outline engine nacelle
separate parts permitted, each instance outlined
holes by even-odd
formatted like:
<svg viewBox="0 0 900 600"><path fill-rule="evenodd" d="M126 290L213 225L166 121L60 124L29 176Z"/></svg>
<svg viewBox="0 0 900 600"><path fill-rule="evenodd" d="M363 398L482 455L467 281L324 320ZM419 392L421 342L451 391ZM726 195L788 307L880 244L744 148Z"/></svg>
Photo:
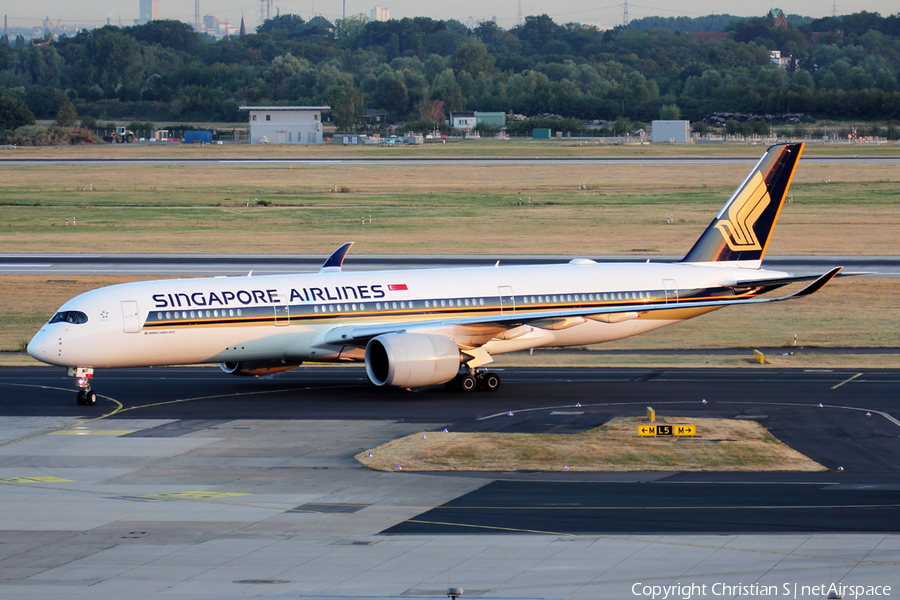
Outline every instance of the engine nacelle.
<svg viewBox="0 0 900 600"><path fill-rule="evenodd" d="M365 355L366 370L369 380L377 386L393 386L405 388L414 388L443 383L451 380L457 375L461 361L461 354L455 342L444 336L430 334L392 333L373 338L367 345Z"/></svg>
<svg viewBox="0 0 900 600"><path fill-rule="evenodd" d="M220 368L226 373L233 375L244 376L255 376L266 375L294 369L298 367L302 363L285 363L279 359L274 361L257 361L227 362L219 364Z"/></svg>

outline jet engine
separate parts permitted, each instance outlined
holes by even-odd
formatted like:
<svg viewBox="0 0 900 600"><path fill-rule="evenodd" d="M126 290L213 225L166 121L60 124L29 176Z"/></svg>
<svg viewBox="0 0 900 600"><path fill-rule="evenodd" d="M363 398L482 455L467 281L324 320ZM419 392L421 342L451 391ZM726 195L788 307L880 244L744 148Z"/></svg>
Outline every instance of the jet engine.
<svg viewBox="0 0 900 600"><path fill-rule="evenodd" d="M280 360L272 361L253 361L231 362L220 363L219 366L224 372L232 375L245 376L255 376L266 375L294 369L298 367L302 363L286 363Z"/></svg>
<svg viewBox="0 0 900 600"><path fill-rule="evenodd" d="M451 380L457 375L462 358L461 354L455 342L444 336L430 334L392 333L375 337L368 342L365 354L366 371L370 381L377 386L393 386L405 388L414 388L443 383Z"/></svg>

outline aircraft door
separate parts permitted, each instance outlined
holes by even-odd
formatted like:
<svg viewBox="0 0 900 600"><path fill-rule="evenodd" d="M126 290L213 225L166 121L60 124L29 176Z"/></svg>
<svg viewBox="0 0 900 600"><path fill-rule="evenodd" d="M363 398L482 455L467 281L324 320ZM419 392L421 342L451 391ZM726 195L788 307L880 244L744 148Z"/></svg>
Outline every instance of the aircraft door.
<svg viewBox="0 0 900 600"><path fill-rule="evenodd" d="M281 304L275 304L274 306L275 326L285 326L290 324L290 311L284 295L280 294L276 297L280 300Z"/></svg>
<svg viewBox="0 0 900 600"><path fill-rule="evenodd" d="M126 333L133 333L140 332L142 323L141 325L138 309L138 305L136 301L121 301L124 322L123 331Z"/></svg>
<svg viewBox="0 0 900 600"><path fill-rule="evenodd" d="M665 300L667 304L672 303L678 303L678 292L676 283L674 279L664 279L662 280L665 293Z"/></svg>
<svg viewBox="0 0 900 600"><path fill-rule="evenodd" d="M515 300L512 287L510 286L498 286L498 291L500 299L501 314L515 313Z"/></svg>

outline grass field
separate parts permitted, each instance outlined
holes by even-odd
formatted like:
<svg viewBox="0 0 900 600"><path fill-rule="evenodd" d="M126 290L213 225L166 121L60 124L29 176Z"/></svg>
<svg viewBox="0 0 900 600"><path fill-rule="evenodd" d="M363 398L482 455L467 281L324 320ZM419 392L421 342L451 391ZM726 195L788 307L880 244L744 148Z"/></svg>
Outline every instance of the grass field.
<svg viewBox="0 0 900 600"><path fill-rule="evenodd" d="M386 471L396 470L398 464L406 471L560 471L564 470L617 472L628 471L825 471L824 467L782 443L756 422L698 418L661 418L656 423L693 424L697 426L697 437L659 438L639 437L637 428L648 421L635 417L617 417L598 428L577 434L463 433L436 431L415 434L389 442L371 450L356 454L356 460L370 469Z"/></svg>
<svg viewBox="0 0 900 600"><path fill-rule="evenodd" d="M686 252L746 173L747 165L537 165L533 166L423 165L368 166L335 164L291 168L285 165L135 165L0 166L0 252L143 252L326 253L347 240L356 240L359 253L680 254ZM900 245L900 174L895 165L805 165L801 162L792 190L793 202L785 207L769 250L771 254L893 254ZM329 193L335 187L347 192Z"/></svg>

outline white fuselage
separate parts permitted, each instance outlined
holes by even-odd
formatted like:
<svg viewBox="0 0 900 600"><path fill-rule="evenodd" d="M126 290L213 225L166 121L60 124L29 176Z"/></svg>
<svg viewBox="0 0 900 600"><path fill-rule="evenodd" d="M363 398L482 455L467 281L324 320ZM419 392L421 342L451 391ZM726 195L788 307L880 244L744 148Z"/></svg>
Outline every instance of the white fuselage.
<svg viewBox="0 0 900 600"><path fill-rule="evenodd" d="M357 345L344 345L335 330L399 322L419 329L449 337L462 347L483 347L490 355L542 346L563 346L593 344L633 336L715 309L678 310L678 300L733 297L731 289L722 283L748 277L748 270L733 267L638 263L634 264L577 264L420 270L315 273L311 274L148 281L111 286L82 294L62 306L59 312L74 311L85 314L87 322L75 323L64 321L46 323L28 346L30 355L52 365L101 368L265 360L298 364L303 361L362 360L364 350ZM538 310L631 305L635 311L611 322L591 320L529 327L511 334L490 328L456 327L454 319L467 316L534 312ZM670 303L674 309L640 314L642 303ZM781 276L787 274L755 270L752 275Z"/></svg>

